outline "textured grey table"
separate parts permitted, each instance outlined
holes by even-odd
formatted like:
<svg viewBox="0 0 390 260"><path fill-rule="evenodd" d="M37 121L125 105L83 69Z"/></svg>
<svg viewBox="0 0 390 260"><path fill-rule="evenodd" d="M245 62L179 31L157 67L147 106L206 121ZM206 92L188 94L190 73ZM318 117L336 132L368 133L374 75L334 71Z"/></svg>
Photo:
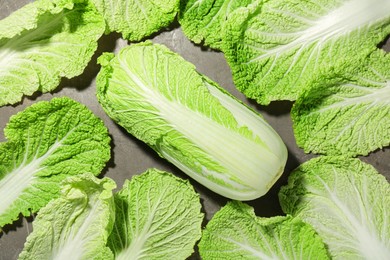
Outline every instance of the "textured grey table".
<svg viewBox="0 0 390 260"><path fill-rule="evenodd" d="M148 146L132 137L123 129L114 123L103 111L95 98L95 77L99 69L95 59L103 52L116 52L128 43L118 35L112 34L101 38L99 42L99 48L83 75L70 80L63 80L59 88L52 93L42 94L37 94L32 97L26 97L20 105L0 107L0 141L5 141L2 130L8 121L10 116L32 104L41 100L49 100L55 96L68 96L84 104L92 110L96 115L102 119L108 128L113 139L113 157L109 162L104 174L116 181L119 189L124 181L132 176L143 172L150 167L154 167L172 172L181 177L186 178L188 177L173 166L157 156ZM266 196L247 203L254 206L258 216L270 216L282 214L278 201L277 194L281 185L285 184L289 172L303 162L314 156L306 154L296 145L292 130L289 112L292 106L292 102L275 102L266 107L258 105L248 100L234 88L230 71L222 53L205 50L191 43L183 34L180 28L177 26L171 29L156 35L152 41L164 44L174 51L180 54L189 61L195 64L198 70L217 82L231 93L261 113L280 135L288 147L289 157L284 174ZM6 227L4 233L0 234L0 260L9 260L16 259L24 244L27 234L32 231L31 218L25 219L24 218L12 225ZM204 211L206 215L206 221L210 219L217 210L226 203L226 199L211 192L194 181L191 181L201 196ZM361 159L366 162L370 163L390 181L390 149L386 148ZM0 19L4 18L13 11L31 1L27 0L0 0ZM383 47L390 51L390 41ZM194 259L199 257L194 254Z"/></svg>

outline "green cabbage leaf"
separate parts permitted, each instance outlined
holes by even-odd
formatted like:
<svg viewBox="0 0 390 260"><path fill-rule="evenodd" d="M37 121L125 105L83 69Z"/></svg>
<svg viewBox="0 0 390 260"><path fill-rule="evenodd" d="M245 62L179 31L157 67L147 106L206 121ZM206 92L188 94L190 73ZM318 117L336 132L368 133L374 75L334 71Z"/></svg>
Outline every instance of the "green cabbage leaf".
<svg viewBox="0 0 390 260"><path fill-rule="evenodd" d="M332 259L388 259L390 252L390 185L383 175L379 174L371 165L364 163L358 159L342 157L318 157L302 164L289 177L288 184L281 189L279 195L281 205L284 212L300 218L313 227L326 244Z"/></svg>
<svg viewBox="0 0 390 260"><path fill-rule="evenodd" d="M342 74L351 67L358 68L365 60L390 33L390 0L350 0L346 1L334 0L266 0L257 1L250 5L236 10L229 16L225 26L222 49L228 62L232 69L233 78L237 88L249 98L254 99L261 104L267 104L274 100L296 100L305 89L309 88L313 79L320 77L324 80L330 72Z"/></svg>
<svg viewBox="0 0 390 260"><path fill-rule="evenodd" d="M217 212L209 222L203 232L202 238L199 244L199 249L202 259L291 259L330 259L324 244L312 227L301 220L290 216L277 216L269 218L259 217L256 216L253 208L248 205L241 202L232 201Z"/></svg>
<svg viewBox="0 0 390 260"><path fill-rule="evenodd" d="M59 196L60 182L67 176L86 173L87 172L99 175L110 157L110 138L107 130L102 121L83 105L64 96L63 98L54 98L50 101L37 102L19 113L11 117L4 130L4 134L7 141L0 144L0 227L10 223L17 219L21 212L25 217L36 212L54 198Z"/></svg>
<svg viewBox="0 0 390 260"><path fill-rule="evenodd" d="M105 25L103 18L88 1L64 0L38 0L26 5L0 21L0 106L20 102L24 94L30 96L37 91L44 93L55 89L60 83L61 77L70 78L80 75L84 70L97 48L97 41L104 32Z"/></svg>
<svg viewBox="0 0 390 260"><path fill-rule="evenodd" d="M153 44L149 41L144 43L134 44L124 48L115 56L108 52L99 58L102 68L97 77L97 95L100 103L108 115L130 133L150 146L161 156L169 161L198 182L217 193L226 197L242 200L254 199L265 194L282 174L287 158L287 149L279 136L264 119L225 91L214 82L197 72L194 66L162 45Z"/></svg>
<svg viewBox="0 0 390 260"><path fill-rule="evenodd" d="M115 225L108 241L109 246L115 254L115 259L186 259L190 256L194 249L195 243L200 239L201 233L201 225L203 218L199 196L188 181L174 176L173 174L155 169L149 169L144 173L133 177L130 181L126 181L123 187L115 196L116 212Z"/></svg>
<svg viewBox="0 0 390 260"><path fill-rule="evenodd" d="M115 182L108 178L99 179L91 174L83 174L81 175L69 177L62 182L61 195L57 198L51 201L39 211L39 213L33 222L33 232L29 234L25 243L23 250L19 256L19 260L36 259L80 259L107 260L114 259L113 254L106 244L109 235L113 227L115 216L115 207L112 190L116 187Z"/></svg>
<svg viewBox="0 0 390 260"><path fill-rule="evenodd" d="M168 26L174 21L179 10L179 4L180 0L111 0L91 0L95 5L98 10L102 13L107 24L106 33L113 32L117 32L122 34L122 37L131 41L139 41Z"/></svg>
<svg viewBox="0 0 390 260"><path fill-rule="evenodd" d="M313 84L311 89L304 93L295 103L291 112L295 137L298 145L308 152L330 155L346 155L352 157L359 155L366 155L371 151L390 145L390 56L381 50L377 50L368 57L365 65L360 67L358 71L352 71L349 76L345 75L341 79L336 75L332 78L327 76L326 84L320 80L317 84Z"/></svg>
<svg viewBox="0 0 390 260"><path fill-rule="evenodd" d="M223 35L224 25L228 16L235 10L240 7L246 6L254 0L205 0L201 1L197 0L189 0L187 1L182 1L182 5L179 14L179 22L184 33L189 39L198 44L202 44L206 46L209 46L214 49L221 49L222 33Z"/></svg>

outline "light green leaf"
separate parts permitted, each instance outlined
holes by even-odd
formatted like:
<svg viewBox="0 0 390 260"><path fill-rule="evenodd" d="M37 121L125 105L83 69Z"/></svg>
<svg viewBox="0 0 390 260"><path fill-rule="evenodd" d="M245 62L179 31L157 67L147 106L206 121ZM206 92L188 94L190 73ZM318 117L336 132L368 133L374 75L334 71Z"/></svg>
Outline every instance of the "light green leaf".
<svg viewBox="0 0 390 260"><path fill-rule="evenodd" d="M318 157L303 164L290 175L288 185L282 187L279 196L283 211L288 214L299 217L312 226L325 242L333 259L388 259L390 252L390 185L385 178L376 171L371 165L363 163L358 159L354 159L342 157Z"/></svg>
<svg viewBox="0 0 390 260"><path fill-rule="evenodd" d="M252 207L240 202L234 201L229 203L216 213L206 226L199 244L199 249L202 259L262 259L329 259L325 246L322 241L310 225L306 224L299 219L288 216L279 216L268 218L261 218L256 216Z"/></svg>
<svg viewBox="0 0 390 260"><path fill-rule="evenodd" d="M201 225L203 218L199 196L194 190L188 181L179 178L169 173L154 169L150 169L139 176L134 176L131 181L126 181L122 189L115 195L116 211L116 217L115 226L109 239L108 244L114 253L116 259L185 259L190 256L194 249L194 245L201 235Z"/></svg>
<svg viewBox="0 0 390 260"><path fill-rule="evenodd" d="M312 88L301 96L294 105L291 112L295 137L298 145L304 148L305 152L311 152L332 155L346 155L350 156L365 155L374 150L390 144L390 56L379 49L367 58L365 65L360 67L358 71L353 71L348 77L338 78L336 74L334 78L328 77L327 83L320 82L313 84Z"/></svg>
<svg viewBox="0 0 390 260"><path fill-rule="evenodd" d="M0 144L0 227L17 219L20 213L28 217L32 212L36 212L53 198L59 196L60 181L68 176L88 172L99 175L110 157L110 138L107 130L102 121L84 106L68 98L53 98L50 102L44 101L39 102L12 116L4 131L5 137L8 141Z"/></svg>
<svg viewBox="0 0 390 260"><path fill-rule="evenodd" d="M221 47L222 36L225 23L229 14L240 7L246 6L254 0L190 0L188 1L182 1L182 5L179 14L179 22L183 31L187 37L196 43L205 45L215 49L220 49Z"/></svg>
<svg viewBox="0 0 390 260"><path fill-rule="evenodd" d="M38 0L26 5L6 18L0 21L0 105L11 104L21 101L23 95L32 95L35 91L49 92L58 86L62 77L71 78L81 74L89 62L97 47L97 41L103 33L105 26L103 18L87 1L65 0Z"/></svg>
<svg viewBox="0 0 390 260"><path fill-rule="evenodd" d="M90 174L68 177L62 184L61 193L60 197L51 201L44 207L40 210L38 215L33 222L33 232L28 236L23 250L19 256L19 260L35 259L78 260L107 260L114 259L113 254L110 249L106 246L107 239L112 229L115 215L115 207L112 190L116 187L115 182L108 178L99 179Z"/></svg>
<svg viewBox="0 0 390 260"><path fill-rule="evenodd" d="M231 67L235 84L246 96L253 99L262 104L266 104L274 100L296 100L305 88L309 88L312 80L332 72L341 74L350 67L358 68L368 55L375 50L390 32L390 0L351 0L347 1L333 0L266 0L257 2L245 8L238 9L231 14L225 26L222 49Z"/></svg>
<svg viewBox="0 0 390 260"><path fill-rule="evenodd" d="M271 187L282 173L287 159L287 149L279 136L264 119L223 90L214 82L197 72L194 66L162 45L147 42L131 45L121 50L115 58L113 54L105 54L99 58L102 68L97 77L97 95L100 103L108 115L130 133L150 146L161 156L174 164L191 177L215 192L227 197L242 200L249 200L264 195Z"/></svg>
<svg viewBox="0 0 390 260"><path fill-rule="evenodd" d="M97 8L104 16L107 26L107 32L120 32L124 38L132 41L139 41L168 26L173 22L179 9L179 4L180 0L101 0L92 0Z"/></svg>

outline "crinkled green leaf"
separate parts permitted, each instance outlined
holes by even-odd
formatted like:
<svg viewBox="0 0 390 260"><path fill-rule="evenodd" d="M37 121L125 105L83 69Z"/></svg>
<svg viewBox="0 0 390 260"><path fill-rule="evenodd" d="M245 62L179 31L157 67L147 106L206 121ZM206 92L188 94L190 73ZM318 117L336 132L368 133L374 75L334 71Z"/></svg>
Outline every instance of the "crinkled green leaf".
<svg viewBox="0 0 390 260"><path fill-rule="evenodd" d="M116 217L115 226L109 239L108 244L114 253L116 259L185 259L190 256L194 249L195 244L201 235L201 225L203 218L199 196L188 181L179 178L169 173L154 169L150 169L139 176L134 176L131 181L126 181L122 189L115 195L116 211Z"/></svg>
<svg viewBox="0 0 390 260"><path fill-rule="evenodd" d="M254 0L189 0L187 1L183 1L179 15L179 22L183 31L187 37L196 43L201 43L215 49L220 49L221 47L222 36L225 23L229 14L240 7L246 6Z"/></svg>
<svg viewBox="0 0 390 260"><path fill-rule="evenodd" d="M311 160L301 165L290 176L287 185L282 188L279 194L280 202L284 212L300 218L311 225L321 237L327 246L333 259L388 259L390 252L390 183L370 165L362 162L358 159L339 157L320 157Z"/></svg>
<svg viewBox="0 0 390 260"><path fill-rule="evenodd" d="M379 50L368 58L365 65L360 67L358 71L354 70L349 77L338 78L336 74L333 79L328 76L327 83L318 82L310 90L297 100L292 109L293 126L297 144L307 152L311 152L332 155L346 155L350 156L365 155L374 150L390 144L390 56Z"/></svg>
<svg viewBox="0 0 390 260"><path fill-rule="evenodd" d="M174 164L190 176L213 191L227 197L239 200L249 200L264 195L272 186L282 173L287 159L287 149L279 136L264 119L229 94L212 81L196 71L194 65L188 62L162 45L147 43L134 44L122 49L117 56L107 53L99 58L102 68L97 77L97 98L108 115L130 133L150 146L161 156Z"/></svg>
<svg viewBox="0 0 390 260"><path fill-rule="evenodd" d="M0 144L0 227L17 219L20 212L27 217L32 212L36 212L53 198L59 196L60 181L68 176L88 172L99 175L110 157L110 138L107 130L102 121L83 105L64 96L63 98L54 98L50 101L41 101L12 116L4 131L5 137L8 141Z"/></svg>
<svg viewBox="0 0 390 260"><path fill-rule="evenodd" d="M99 0L92 0L98 9L104 16L107 26L107 32L120 32L124 38L133 41L139 41L164 28L169 26L174 20L178 12L180 0Z"/></svg>
<svg viewBox="0 0 390 260"><path fill-rule="evenodd" d="M323 242L310 225L306 224L299 219L288 216L278 216L269 218L257 217L254 212L253 208L241 202L234 201L229 203L216 213L206 226L199 244L199 249L202 259L274 259L329 259L325 246Z"/></svg>
<svg viewBox="0 0 390 260"><path fill-rule="evenodd" d="M116 187L115 182L108 178L99 179L90 174L83 174L83 175L68 177L62 184L61 193L60 197L51 201L44 207L40 210L38 215L33 222L33 232L28 236L22 252L19 256L19 260L36 259L52 259L107 260L114 259L113 254L106 245L108 237L113 228L115 213L115 207L112 190Z"/></svg>
<svg viewBox="0 0 390 260"><path fill-rule="evenodd" d="M234 81L238 89L248 97L253 99L262 104L266 104L274 100L295 100L305 89L309 88L313 79L335 72L341 74L348 68L358 68L368 55L375 50L390 32L390 0L351 0L347 1L333 0L265 0L254 3L246 8L239 8L230 15L225 27L222 49L232 69Z"/></svg>
<svg viewBox="0 0 390 260"><path fill-rule="evenodd" d="M105 26L103 18L87 1L65 0L38 0L26 5L6 18L0 21L0 105L11 104L21 101L23 95L32 95L35 91L49 92L58 86L62 77L71 78L82 73L90 60L97 47L97 41L103 33Z"/></svg>

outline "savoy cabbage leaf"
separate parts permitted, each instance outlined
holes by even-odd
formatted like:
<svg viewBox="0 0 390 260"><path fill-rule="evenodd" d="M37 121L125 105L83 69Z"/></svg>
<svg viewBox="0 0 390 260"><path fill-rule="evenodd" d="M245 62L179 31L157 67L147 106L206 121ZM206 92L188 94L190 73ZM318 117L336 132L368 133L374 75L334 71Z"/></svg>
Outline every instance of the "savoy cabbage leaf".
<svg viewBox="0 0 390 260"><path fill-rule="evenodd" d="M252 4L234 11L229 17L225 26L222 49L232 69L234 81L238 89L248 97L262 104L267 104L274 100L295 100L305 89L310 87L311 80L326 76L329 72L342 74L348 67L358 68L370 53L377 49L377 45L381 43L390 32L390 1L386 0L271 0L257 1Z"/></svg>
<svg viewBox="0 0 390 260"><path fill-rule="evenodd" d="M252 207L241 202L232 201L217 212L209 222L203 232L202 238L199 244L199 249L202 259L291 259L330 259L324 244L312 227L301 220L290 216L277 216L269 218L261 217L256 216Z"/></svg>
<svg viewBox="0 0 390 260"><path fill-rule="evenodd" d="M99 11L103 14L107 25L106 32L116 32L121 33L123 38L133 41L139 41L168 26L173 22L179 10L179 4L180 0L98 0L91 0Z"/></svg>
<svg viewBox="0 0 390 260"><path fill-rule="evenodd" d="M388 259L390 252L390 183L370 165L362 162L358 159L342 157L318 157L302 164L289 177L288 184L281 189L279 195L281 205L284 212L300 218L311 225L321 237L326 245L333 259Z"/></svg>
<svg viewBox="0 0 390 260"><path fill-rule="evenodd" d="M179 22L183 31L187 37L196 43L205 45L215 49L220 49L224 27L227 17L235 10L240 7L246 6L254 0L226 0L189 0L187 1L182 1L182 5L179 14Z"/></svg>
<svg viewBox="0 0 390 260"><path fill-rule="evenodd" d="M6 142L0 143L0 227L10 223L17 219L20 213L26 216L36 212L59 194L61 180L68 176L88 172L99 175L110 157L110 138L107 130L102 121L83 105L64 96L63 98L53 98L50 102L46 101L38 102L15 115L11 117L4 131Z"/></svg>
<svg viewBox="0 0 390 260"><path fill-rule="evenodd" d="M195 243L200 239L201 233L201 225L203 218L199 196L188 181L174 176L173 174L155 169L150 169L144 173L133 177L130 181L126 181L123 187L115 196L116 212L115 225L108 241L109 246L115 254L115 259L185 259L190 256L194 249Z"/></svg>
<svg viewBox="0 0 390 260"><path fill-rule="evenodd" d="M365 155L372 151L390 145L390 55L380 50L372 53L358 71L354 70L340 78L337 74L332 77L326 76L328 80L313 82L312 87L295 102L291 112L295 137L298 145L304 148L305 152L311 152L332 155L346 155L350 156Z"/></svg>
<svg viewBox="0 0 390 260"><path fill-rule="evenodd" d="M224 196L241 200L249 200L264 195L271 187L282 173L287 159L287 149L279 136L264 119L225 91L214 82L197 72L195 66L163 46L149 42L134 44L124 48L115 56L108 52L99 58L102 68L97 77L97 95L100 103L108 115L130 133L150 146L161 156L171 162L201 184Z"/></svg>
<svg viewBox="0 0 390 260"><path fill-rule="evenodd" d="M23 249L19 256L18 260L39 259L49 259L66 260L70 259L79 260L107 260L114 259L113 254L106 245L109 234L112 230L115 216L115 207L112 190L116 187L115 182L108 178L99 179L91 174L83 174L81 175L69 177L61 183L61 194L58 198L54 199L41 209L33 222L33 232L29 234Z"/></svg>
<svg viewBox="0 0 390 260"><path fill-rule="evenodd" d="M48 92L56 88L63 77L70 78L80 75L84 70L97 48L97 41L104 32L105 24L103 18L88 1L64 0L38 0L26 5L0 21L0 106L7 104L13 104L21 101L23 95L31 95L37 91Z"/></svg>

